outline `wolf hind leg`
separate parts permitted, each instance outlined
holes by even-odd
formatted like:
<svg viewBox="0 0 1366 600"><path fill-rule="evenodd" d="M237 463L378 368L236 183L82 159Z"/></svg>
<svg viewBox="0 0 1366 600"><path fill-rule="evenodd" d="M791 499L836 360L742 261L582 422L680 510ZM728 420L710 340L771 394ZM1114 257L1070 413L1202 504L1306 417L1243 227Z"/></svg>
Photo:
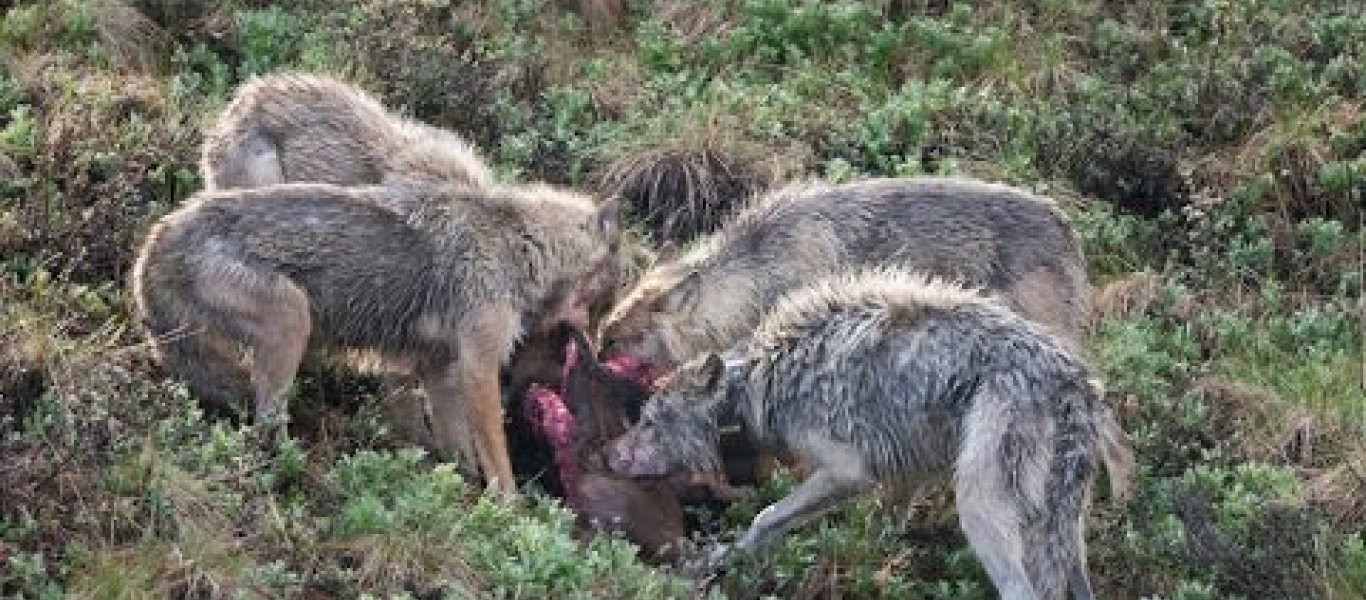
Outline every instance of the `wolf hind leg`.
<svg viewBox="0 0 1366 600"><path fill-rule="evenodd" d="M284 396L304 357L311 330L311 319L308 300L304 291L296 285L283 279L268 294L272 302L262 305L254 316L251 345L253 380L255 391L255 420L257 425L272 429L279 442L286 433L288 415Z"/></svg>
<svg viewBox="0 0 1366 600"><path fill-rule="evenodd" d="M306 292L287 278L276 273L260 271L234 260L219 260L197 274L196 291L204 306L216 319L218 327L228 332L244 346L249 357L250 379L254 395L254 423L274 434L278 442L285 433L286 414L284 395L304 356L311 330L309 302Z"/></svg>

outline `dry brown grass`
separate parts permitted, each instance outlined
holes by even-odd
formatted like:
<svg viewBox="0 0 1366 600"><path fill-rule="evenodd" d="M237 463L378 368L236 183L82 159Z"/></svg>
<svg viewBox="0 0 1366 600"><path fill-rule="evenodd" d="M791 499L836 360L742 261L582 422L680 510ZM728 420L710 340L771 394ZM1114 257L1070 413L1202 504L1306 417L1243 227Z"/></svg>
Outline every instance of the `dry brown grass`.
<svg viewBox="0 0 1366 600"><path fill-rule="evenodd" d="M725 129L727 120L716 115L698 114L676 125L677 135L635 148L624 149L592 177L593 187L600 196L621 198L632 215L644 225L653 242L683 242L711 232L756 193L803 172L809 159L797 149L779 150L737 138Z"/></svg>
<svg viewBox="0 0 1366 600"><path fill-rule="evenodd" d="M1328 216L1349 223L1358 223L1363 213L1363 192L1349 193L1325 188L1318 176L1322 167L1331 162L1355 159L1366 151L1366 147L1334 144L1333 137L1366 128L1366 113L1361 102L1334 102L1291 116L1279 116L1266 127L1252 134L1238 146L1201 162L1202 169L1196 172L1207 182L1216 183L1257 173L1271 173L1273 184L1261 200L1262 207L1277 213L1287 220L1316 216Z"/></svg>
<svg viewBox="0 0 1366 600"><path fill-rule="evenodd" d="M684 241L711 232L749 196L763 185L721 152L709 149L689 150L662 148L627 157L608 166L599 177L598 188L603 196L622 198L658 241Z"/></svg>
<svg viewBox="0 0 1366 600"><path fill-rule="evenodd" d="M658 3L656 8L658 19L673 31L682 45L689 46L703 39L725 36L734 25L733 20L715 2L699 2L688 0L666 0Z"/></svg>
<svg viewBox="0 0 1366 600"><path fill-rule="evenodd" d="M1330 518L1334 528L1340 531L1359 531L1366 527L1366 446L1340 464L1316 474L1308 483L1308 497L1311 503L1323 508Z"/></svg>
<svg viewBox="0 0 1366 600"><path fill-rule="evenodd" d="M1159 274L1149 269L1131 274L1109 283L1095 290L1092 297L1091 321L1093 325L1103 320L1112 319L1127 319L1136 317L1147 313L1157 299L1162 287L1162 280Z"/></svg>

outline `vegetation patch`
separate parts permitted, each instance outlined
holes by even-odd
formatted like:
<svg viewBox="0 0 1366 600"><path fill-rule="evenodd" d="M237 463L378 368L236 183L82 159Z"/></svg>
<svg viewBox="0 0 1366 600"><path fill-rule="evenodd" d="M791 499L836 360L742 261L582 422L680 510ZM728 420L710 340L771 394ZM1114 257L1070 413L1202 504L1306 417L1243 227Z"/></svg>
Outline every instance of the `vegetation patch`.
<svg viewBox="0 0 1366 600"><path fill-rule="evenodd" d="M402 444L383 418L384 383L343 370L312 368L295 385L293 443L269 453L253 429L205 417L183 387L163 374L128 313L126 283L133 250L150 223L202 187L196 166L201 132L237 85L256 74L286 70L326 71L356 82L402 112L474 140L503 180L559 182L622 197L650 246L710 232L750 193L794 179L957 174L1008 182L1060 199L1084 243L1097 300L1087 347L1140 460L1134 499L1121 506L1096 501L1088 523L1089 563L1098 596L1171 600L1366 597L1366 342L1362 318L1366 191L1366 18L1355 4L1338 0L1148 3L742 0L590 2L401 0L271 3L240 0L64 0L11 2L0 10L0 523L0 597L195 597L631 598L694 597L693 585L675 571L645 566L624 540L576 535L571 515L533 488L517 502L494 501L448 466ZM769 554L748 558L715 583L715 597L992 598L995 594L942 499L898 509L888 498L867 498L787 536ZM695 516L723 539L792 487L793 475L781 471L754 499ZM632 253L647 263L654 247Z"/></svg>

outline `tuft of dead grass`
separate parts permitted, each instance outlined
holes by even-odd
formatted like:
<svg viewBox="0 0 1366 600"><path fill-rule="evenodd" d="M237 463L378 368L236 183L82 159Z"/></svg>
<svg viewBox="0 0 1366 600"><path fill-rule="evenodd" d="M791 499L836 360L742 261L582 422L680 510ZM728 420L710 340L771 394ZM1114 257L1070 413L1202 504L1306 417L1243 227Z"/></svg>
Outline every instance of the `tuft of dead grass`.
<svg viewBox="0 0 1366 600"><path fill-rule="evenodd" d="M632 215L639 220L655 243L684 242L714 231L752 196L800 170L800 159L764 150L757 145L703 138L690 143L686 140L668 142L626 154L609 163L592 178L598 195L622 199Z"/></svg>
<svg viewBox="0 0 1366 600"><path fill-rule="evenodd" d="M352 563L357 574L357 582L366 589L406 589L416 591L420 597L444 593L458 597L474 597L487 590L488 585L484 578L459 557L459 542L436 535L419 535L412 532L397 532L386 534L372 534L355 537L332 549L346 562Z"/></svg>
<svg viewBox="0 0 1366 600"><path fill-rule="evenodd" d="M1319 472L1310 479L1306 486L1308 499L1313 504L1323 509L1335 529L1341 531L1360 531L1366 528L1366 447L1336 466Z"/></svg>
<svg viewBox="0 0 1366 600"><path fill-rule="evenodd" d="M684 0L667 0L656 4L657 19L671 30L682 46L691 46L700 40L721 38L728 34L735 25L734 18L727 15L713 3Z"/></svg>
<svg viewBox="0 0 1366 600"><path fill-rule="evenodd" d="M1092 308L1090 317L1093 325L1103 320L1112 319L1131 319L1147 313L1157 300L1162 287L1162 278L1153 270L1143 270L1118 279L1094 290L1092 296Z"/></svg>
<svg viewBox="0 0 1366 600"><path fill-rule="evenodd" d="M618 26L626 14L625 6L623 0L573 0L572 5L588 25L590 32L597 34L602 34Z"/></svg>
<svg viewBox="0 0 1366 600"><path fill-rule="evenodd" d="M711 232L747 197L759 187L756 181L720 152L708 149L694 151L664 148L627 157L608 166L599 178L598 186L604 196L622 198L632 213L643 222L658 241L682 241Z"/></svg>

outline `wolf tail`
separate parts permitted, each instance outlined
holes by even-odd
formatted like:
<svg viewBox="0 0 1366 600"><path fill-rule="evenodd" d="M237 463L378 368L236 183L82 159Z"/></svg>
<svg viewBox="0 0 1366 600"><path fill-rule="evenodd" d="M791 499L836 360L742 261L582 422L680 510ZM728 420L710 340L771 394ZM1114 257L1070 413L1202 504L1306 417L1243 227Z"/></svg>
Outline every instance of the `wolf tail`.
<svg viewBox="0 0 1366 600"><path fill-rule="evenodd" d="M1027 565L1048 565L1030 575L1043 598L1061 598L1064 586L1073 600L1090 600L1094 598L1087 570L1084 530L1084 520L1090 500L1090 486L1095 477L1097 454L1105 464L1111 480L1112 494L1122 494L1133 465L1133 456L1111 411L1103 402L1101 386L1093 379L1067 385L1057 393L1052 460L1046 494L1046 507L1043 527L1033 532L1034 543L1026 545L1038 553L1036 559L1027 561Z"/></svg>

